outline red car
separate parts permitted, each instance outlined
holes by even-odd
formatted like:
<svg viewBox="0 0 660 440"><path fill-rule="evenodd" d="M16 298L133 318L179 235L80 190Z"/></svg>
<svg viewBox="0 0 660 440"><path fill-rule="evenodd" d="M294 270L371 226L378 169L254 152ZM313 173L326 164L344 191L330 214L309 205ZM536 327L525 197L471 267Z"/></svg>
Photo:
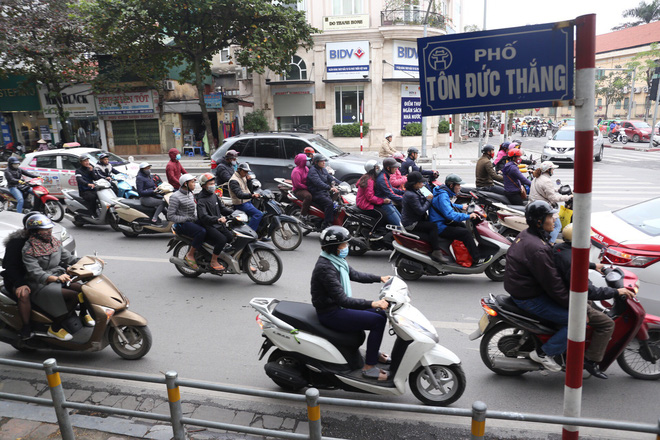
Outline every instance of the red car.
<svg viewBox="0 0 660 440"><path fill-rule="evenodd" d="M643 121L633 120L629 121L622 121L621 126L625 131L625 133L630 141L635 143L642 142L649 142L650 138L651 130L651 126L647 123Z"/></svg>

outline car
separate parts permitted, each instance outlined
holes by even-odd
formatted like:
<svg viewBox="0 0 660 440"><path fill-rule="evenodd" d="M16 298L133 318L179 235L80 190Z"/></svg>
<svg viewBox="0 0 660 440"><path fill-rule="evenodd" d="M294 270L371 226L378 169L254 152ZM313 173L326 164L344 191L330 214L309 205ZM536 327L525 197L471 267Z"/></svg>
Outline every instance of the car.
<svg viewBox="0 0 660 440"><path fill-rule="evenodd" d="M612 263L634 273L638 276L640 284L639 298L649 314L660 315L660 197L658 197L617 210L593 213L591 219L591 249L590 258L592 262Z"/></svg>
<svg viewBox="0 0 660 440"><path fill-rule="evenodd" d="M21 163L21 167L44 178L44 184L51 194L61 199L64 198L63 189L77 190L77 183L75 177L75 171L79 166L79 158L84 154L90 155L90 164L94 167L100 154L104 153L110 155L110 162L115 169L130 176L137 176L138 165L132 162L127 161L116 155L100 149L92 148L70 148L28 153Z"/></svg>
<svg viewBox="0 0 660 440"><path fill-rule="evenodd" d="M625 133L630 141L635 143L644 142L650 142L651 126L644 121L632 120L621 121L621 126L625 131Z"/></svg>
<svg viewBox="0 0 660 440"><path fill-rule="evenodd" d="M278 183L273 180L279 178L290 179L294 164L295 155L303 153L305 147L311 147L328 158L327 164L334 172L335 177L352 185L364 174L364 162L375 157L353 155L342 150L318 134L294 132L274 132L272 133L251 133L234 136L226 139L223 143L211 156L212 166L220 161L230 149L236 150L239 154L238 162L247 162L265 188L276 188Z"/></svg>
<svg viewBox="0 0 660 440"><path fill-rule="evenodd" d="M573 163L575 159L574 157L575 151L575 126L565 126L558 131L544 146L541 158L542 161L552 161L560 163ZM602 160L604 152L604 138L598 127L594 127L593 132L593 144L594 160L598 162Z"/></svg>
<svg viewBox="0 0 660 440"><path fill-rule="evenodd" d="M23 219L24 215L15 212L5 211L0 211L0 263L4 257L5 247L4 243L7 236L17 230L23 228ZM67 229L60 224L56 223L53 229L53 235L57 238L61 240L64 247L74 255L76 252L76 246L75 239L68 233Z"/></svg>

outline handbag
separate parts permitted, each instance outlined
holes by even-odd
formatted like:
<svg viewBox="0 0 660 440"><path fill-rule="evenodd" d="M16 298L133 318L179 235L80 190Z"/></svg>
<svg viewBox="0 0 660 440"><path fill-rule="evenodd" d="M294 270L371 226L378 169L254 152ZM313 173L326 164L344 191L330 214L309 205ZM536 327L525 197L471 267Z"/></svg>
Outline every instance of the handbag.
<svg viewBox="0 0 660 440"><path fill-rule="evenodd" d="M524 186L524 185L521 184L519 185L520 189L520 194L521 198L523 201L528 199L528 197L527 192ZM515 186L515 183L511 177L507 175L507 177Z"/></svg>

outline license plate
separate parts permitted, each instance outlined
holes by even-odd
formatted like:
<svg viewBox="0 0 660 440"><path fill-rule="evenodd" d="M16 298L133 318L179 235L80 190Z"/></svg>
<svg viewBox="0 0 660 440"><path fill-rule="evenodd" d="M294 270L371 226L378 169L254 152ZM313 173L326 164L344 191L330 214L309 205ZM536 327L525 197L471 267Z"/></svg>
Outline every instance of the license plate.
<svg viewBox="0 0 660 440"><path fill-rule="evenodd" d="M489 318L487 314L484 314L481 318L479 322L479 329L482 334L483 334L489 323Z"/></svg>

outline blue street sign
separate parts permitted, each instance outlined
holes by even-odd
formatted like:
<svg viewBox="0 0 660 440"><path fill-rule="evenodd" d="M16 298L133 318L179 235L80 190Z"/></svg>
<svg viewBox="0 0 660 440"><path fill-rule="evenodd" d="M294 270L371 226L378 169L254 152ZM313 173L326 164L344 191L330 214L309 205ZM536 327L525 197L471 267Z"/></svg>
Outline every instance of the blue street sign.
<svg viewBox="0 0 660 440"><path fill-rule="evenodd" d="M552 101L565 101L573 98L573 25L556 29L557 23L544 24L479 32L463 33L418 39L419 68L423 116L542 107L552 106Z"/></svg>

